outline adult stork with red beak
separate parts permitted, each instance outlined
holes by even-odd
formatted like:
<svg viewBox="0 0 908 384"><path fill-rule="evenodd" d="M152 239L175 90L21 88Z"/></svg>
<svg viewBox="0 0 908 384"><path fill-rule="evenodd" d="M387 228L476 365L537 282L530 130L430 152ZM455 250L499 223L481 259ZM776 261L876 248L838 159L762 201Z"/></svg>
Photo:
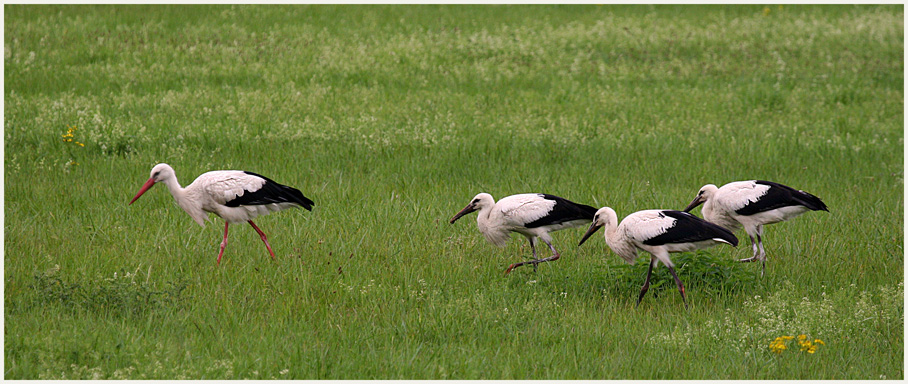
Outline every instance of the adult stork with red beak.
<svg viewBox="0 0 908 384"><path fill-rule="evenodd" d="M130 205L157 183L162 183L167 187L179 206L191 216L200 226L204 226L210 212L225 220L224 236L217 259L218 265L227 244L228 227L232 223L247 222L258 232L273 260L275 256L265 234L251 220L256 217L296 206L311 210L314 203L298 190L275 182L268 178L251 172L231 170L213 171L202 174L184 189L177 181L173 168L166 164L162 163L156 165L151 171L151 176L131 201Z"/></svg>

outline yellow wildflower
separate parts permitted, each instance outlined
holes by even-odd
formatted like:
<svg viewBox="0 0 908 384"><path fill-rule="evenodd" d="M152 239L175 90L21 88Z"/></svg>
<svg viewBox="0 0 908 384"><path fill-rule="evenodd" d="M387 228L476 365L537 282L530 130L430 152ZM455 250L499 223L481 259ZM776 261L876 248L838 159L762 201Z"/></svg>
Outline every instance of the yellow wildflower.
<svg viewBox="0 0 908 384"><path fill-rule="evenodd" d="M806 352L811 354L815 353L819 345L826 345L823 341L819 339L815 339L812 341L808 340L807 335L799 335L798 340L799 347L802 352L806 351Z"/></svg>
<svg viewBox="0 0 908 384"><path fill-rule="evenodd" d="M797 337L797 341L800 351L814 354L820 345L826 345L823 341L819 339L809 340L806 335L802 334ZM787 349L786 342L795 338L792 336L778 336L769 345L770 350L775 353L780 354Z"/></svg>
<svg viewBox="0 0 908 384"><path fill-rule="evenodd" d="M62 135L61 135L63 139L64 142L73 142L81 147L84 147L84 144L77 141L74 141L74 131L78 129L76 128L78 127L68 126L67 133Z"/></svg>
<svg viewBox="0 0 908 384"><path fill-rule="evenodd" d="M768 16L770 14L771 10L769 7L765 7L763 10L763 14L764 16Z"/></svg>
<svg viewBox="0 0 908 384"><path fill-rule="evenodd" d="M779 354L788 348L785 344L786 340L791 338L787 336L776 337L773 342L771 342L769 347L772 352Z"/></svg>

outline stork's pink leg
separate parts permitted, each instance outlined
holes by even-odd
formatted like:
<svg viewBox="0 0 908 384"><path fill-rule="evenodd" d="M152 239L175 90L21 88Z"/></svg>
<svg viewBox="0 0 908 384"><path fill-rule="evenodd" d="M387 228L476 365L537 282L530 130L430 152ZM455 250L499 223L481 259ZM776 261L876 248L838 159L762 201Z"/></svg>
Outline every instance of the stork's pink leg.
<svg viewBox="0 0 908 384"><path fill-rule="evenodd" d="M680 292L686 309L688 309L689 308L686 302L686 298L685 291L683 284L679 278L678 277L673 267L669 265L666 265L668 268L675 281L679 291Z"/></svg>
<svg viewBox="0 0 908 384"><path fill-rule="evenodd" d="M217 265L218 263L218 266L222 256L227 244L227 240L228 232L229 222L225 222L225 226L224 237L222 242L220 245L220 251L217 258Z"/></svg>
<svg viewBox="0 0 908 384"><path fill-rule="evenodd" d="M275 256L270 245L267 240L266 236L251 220L247 221L250 223L253 228L257 231L269 252L273 260L275 259Z"/></svg>

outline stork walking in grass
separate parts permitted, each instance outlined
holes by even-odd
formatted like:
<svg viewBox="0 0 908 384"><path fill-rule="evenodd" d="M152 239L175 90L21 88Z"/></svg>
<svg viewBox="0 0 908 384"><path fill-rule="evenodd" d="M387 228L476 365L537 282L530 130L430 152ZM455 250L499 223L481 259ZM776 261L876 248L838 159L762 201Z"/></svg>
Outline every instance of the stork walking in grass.
<svg viewBox="0 0 908 384"><path fill-rule="evenodd" d="M734 246L738 245L738 239L729 231L717 225L707 222L688 213L671 210L644 210L630 214L619 223L616 212L611 208L605 206L596 212L591 225L577 246L581 245L600 228L605 227L604 237L609 248L631 265L635 263L638 249L651 253L650 263L644 284L640 291L636 305L638 306L648 289L653 268L661 261L666 266L673 277L686 308L687 307L685 291L683 284L677 275L670 259L670 253L687 252L723 243Z"/></svg>
<svg viewBox="0 0 908 384"><path fill-rule="evenodd" d="M762 241L763 225L789 220L808 211L828 211L827 207L817 196L777 183L759 180L730 182L719 188L712 184L704 185L693 200L683 211L688 212L703 203L702 214L706 220L733 231L743 227L750 238L753 250L753 257L738 260L744 262L762 261L761 277L764 273L766 257Z"/></svg>
<svg viewBox="0 0 908 384"><path fill-rule="evenodd" d="M208 213L213 213L225 220L224 236L217 259L218 265L227 244L228 227L232 223L247 222L258 232L273 260L275 256L265 235L252 220L256 217L296 206L311 210L314 203L295 188L279 184L266 177L250 172L230 170L213 171L202 174L184 189L179 185L173 169L169 165L161 163L156 165L151 171L151 176L131 201L130 205L155 184L160 182L167 186L178 205L192 217L202 227L208 217Z"/></svg>
<svg viewBox="0 0 908 384"><path fill-rule="evenodd" d="M489 242L500 247L504 246L513 231L525 236L530 244L532 252L532 260L511 264L505 273L523 265L532 264L535 269L539 263L557 260L561 256L552 244L551 232L563 229L582 226L591 221L596 209L590 206L575 203L561 197L539 193L513 195L500 199L497 203L489 193L480 193L463 209L450 220L452 224L461 217L471 212L478 211L477 223L479 229ZM537 239L541 239L550 249L554 255L538 260L535 247Z"/></svg>

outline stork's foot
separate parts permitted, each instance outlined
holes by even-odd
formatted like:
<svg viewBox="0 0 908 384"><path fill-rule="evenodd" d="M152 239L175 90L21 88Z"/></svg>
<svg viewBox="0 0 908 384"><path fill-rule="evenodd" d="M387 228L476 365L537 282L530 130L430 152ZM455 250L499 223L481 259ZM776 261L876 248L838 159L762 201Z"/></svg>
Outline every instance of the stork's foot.
<svg viewBox="0 0 908 384"><path fill-rule="evenodd" d="M738 261L743 263L746 262L761 262L761 277L764 276L765 272L765 263L766 259L765 255L757 255L752 257L744 259L739 259Z"/></svg>
<svg viewBox="0 0 908 384"><path fill-rule="evenodd" d="M532 264L534 268L534 273L536 270L536 264L537 266L539 260L537 259L533 259L533 260L517 263L511 264L508 268L505 273L506 275L508 274L514 269L521 266L528 264Z"/></svg>
<svg viewBox="0 0 908 384"><path fill-rule="evenodd" d="M536 255L535 254L531 256L523 256L528 259L530 259L526 262L532 264L535 273L537 271L538 259ZM512 266L514 266L513 263Z"/></svg>
<svg viewBox="0 0 908 384"><path fill-rule="evenodd" d="M558 259L561 255L553 255L553 256L541 259L537 259L511 264L504 274L508 275L513 269L528 264L532 264L534 268L534 272L535 272L538 264L544 262L553 261Z"/></svg>

